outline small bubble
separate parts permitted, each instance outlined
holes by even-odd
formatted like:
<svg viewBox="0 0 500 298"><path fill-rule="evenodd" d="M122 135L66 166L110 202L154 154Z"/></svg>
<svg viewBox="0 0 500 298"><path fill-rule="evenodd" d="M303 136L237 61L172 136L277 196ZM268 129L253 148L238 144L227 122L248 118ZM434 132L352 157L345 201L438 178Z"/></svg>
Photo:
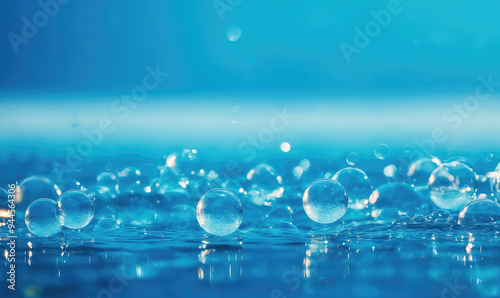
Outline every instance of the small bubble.
<svg viewBox="0 0 500 298"><path fill-rule="evenodd" d="M412 149L410 145L406 145L404 148L404 152L406 153L410 153Z"/></svg>
<svg viewBox="0 0 500 298"><path fill-rule="evenodd" d="M228 40L233 42L239 40L239 39L241 36L241 30L239 27L235 26L232 26L228 28L226 35Z"/></svg>
<svg viewBox="0 0 500 298"><path fill-rule="evenodd" d="M280 149L284 152L286 153L290 151L291 147L291 146L288 142L284 142L280 145Z"/></svg>
<svg viewBox="0 0 500 298"><path fill-rule="evenodd" d="M310 161L307 159L303 159L299 162L299 166L303 169L304 172L309 170L310 166Z"/></svg>
<svg viewBox="0 0 500 298"><path fill-rule="evenodd" d="M349 166L354 166L359 161L359 157L357 153L353 152L352 152L348 154L347 153L346 160L347 164L351 165Z"/></svg>
<svg viewBox="0 0 500 298"><path fill-rule="evenodd" d="M375 147L374 152L375 155L377 159L383 160L387 158L390 154L390 147L382 142Z"/></svg>
<svg viewBox="0 0 500 298"><path fill-rule="evenodd" d="M390 178L394 177L395 173L396 173L396 169L397 169L395 165L391 164L391 165L386 166L383 171L383 172L385 176Z"/></svg>

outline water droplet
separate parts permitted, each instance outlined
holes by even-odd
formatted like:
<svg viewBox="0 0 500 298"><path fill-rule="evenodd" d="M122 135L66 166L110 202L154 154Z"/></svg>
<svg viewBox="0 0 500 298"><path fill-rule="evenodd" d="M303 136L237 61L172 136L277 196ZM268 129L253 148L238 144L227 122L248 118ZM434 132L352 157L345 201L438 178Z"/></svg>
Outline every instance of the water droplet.
<svg viewBox="0 0 500 298"><path fill-rule="evenodd" d="M228 40L233 42L239 40L239 39L241 36L241 30L239 27L235 26L230 26L232 27L229 27L226 34Z"/></svg>

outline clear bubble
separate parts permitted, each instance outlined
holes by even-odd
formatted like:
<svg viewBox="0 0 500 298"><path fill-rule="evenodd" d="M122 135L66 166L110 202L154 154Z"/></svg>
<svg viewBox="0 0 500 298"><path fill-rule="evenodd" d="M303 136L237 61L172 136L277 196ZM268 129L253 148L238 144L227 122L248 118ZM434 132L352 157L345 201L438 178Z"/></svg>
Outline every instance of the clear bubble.
<svg viewBox="0 0 500 298"><path fill-rule="evenodd" d="M290 151L291 147L291 145L287 142L283 142L282 144L281 142L280 148L282 151L286 153Z"/></svg>
<svg viewBox="0 0 500 298"><path fill-rule="evenodd" d="M307 159L303 159L299 162L299 166L303 169L304 172L309 170L310 166L310 161Z"/></svg>
<svg viewBox="0 0 500 298"><path fill-rule="evenodd" d="M347 164L351 165L349 166L354 166L355 164L359 162L359 157L357 153L353 152L347 154L346 159Z"/></svg>
<svg viewBox="0 0 500 298"><path fill-rule="evenodd" d="M397 169L395 165L392 164L387 166L383 169L383 172L386 177L391 178L395 176Z"/></svg>
<svg viewBox="0 0 500 298"><path fill-rule="evenodd" d="M404 148L404 152L406 153L410 153L412 149L413 148L409 145L406 145Z"/></svg>
<svg viewBox="0 0 500 298"><path fill-rule="evenodd" d="M383 160L390 156L390 147L382 142L375 147L374 152L375 155L377 159Z"/></svg>
<svg viewBox="0 0 500 298"><path fill-rule="evenodd" d="M292 174L295 178L300 179L302 176L304 171L302 167L298 166L295 166L292 170Z"/></svg>
<svg viewBox="0 0 500 298"><path fill-rule="evenodd" d="M237 230L240 225L241 225L243 217L243 211L241 203L238 197L230 191L223 189L216 189L208 192L202 196L196 207L196 216L199 224L205 231L211 234L222 236L230 234Z"/></svg>
<svg viewBox="0 0 500 298"><path fill-rule="evenodd" d="M173 174L178 175L182 174L188 177L192 177L196 176L201 168L200 161L197 150L195 149L185 149L180 153L174 152L167 157L166 162L166 168L170 169Z"/></svg>
<svg viewBox="0 0 500 298"><path fill-rule="evenodd" d="M170 225L177 229L181 229L185 228L194 224L196 220L196 209L191 206L184 204L179 204L174 206L170 215L171 217L170 221Z"/></svg>
<svg viewBox="0 0 500 298"><path fill-rule="evenodd" d="M44 237L51 236L60 232L62 228L61 224L57 218L57 204L54 200L48 199L38 199L30 204L26 211L25 217L25 221L26 225L31 233L37 236Z"/></svg>
<svg viewBox="0 0 500 298"><path fill-rule="evenodd" d="M435 210L430 216L429 214L429 220L432 221L443 220L443 219L447 220L449 218L450 214L451 213L447 210L443 209L437 209L439 210Z"/></svg>
<svg viewBox="0 0 500 298"><path fill-rule="evenodd" d="M461 156L455 156L448 159L443 163L446 163L459 162L466 165L471 168L474 172L477 172L475 163L469 159Z"/></svg>
<svg viewBox="0 0 500 298"><path fill-rule="evenodd" d="M271 231L272 230L276 230L281 231L279 230L290 231L298 231L297 227L291 223L286 221L278 221L270 226Z"/></svg>
<svg viewBox="0 0 500 298"><path fill-rule="evenodd" d="M408 169L407 175L411 184L418 189L419 188L426 188L431 174L441 163L439 159L435 157L423 157L411 163Z"/></svg>
<svg viewBox="0 0 500 298"><path fill-rule="evenodd" d="M458 221L458 214L451 214L448 218L447 222L449 223L456 224Z"/></svg>
<svg viewBox="0 0 500 298"><path fill-rule="evenodd" d="M25 210L28 205L37 199L44 198L56 200L59 196L61 192L56 184L49 179L44 177L38 176L31 176L21 181L16 189L16 208L21 210Z"/></svg>
<svg viewBox="0 0 500 298"><path fill-rule="evenodd" d="M483 224L499 222L500 220L500 205L492 200L486 199L479 199L471 202L466 205L460 212L458 216L458 224Z"/></svg>
<svg viewBox="0 0 500 298"><path fill-rule="evenodd" d="M61 191L65 192L66 191L71 190L75 190L82 191L86 190L86 186L85 188L81 183L81 182L76 179L66 179L60 186Z"/></svg>
<svg viewBox="0 0 500 298"><path fill-rule="evenodd" d="M96 179L98 185L106 187L112 190L118 190L118 181L116 175L110 172L103 172L99 174L98 175Z"/></svg>
<svg viewBox="0 0 500 298"><path fill-rule="evenodd" d="M263 163L258 165L252 169L247 173L247 178L251 186L255 186L263 189L266 193L270 202L275 198L279 198L282 197L283 189L281 185L282 181L282 177L278 176L274 168L267 164Z"/></svg>
<svg viewBox="0 0 500 298"><path fill-rule="evenodd" d="M471 168L464 164L459 162L454 162L450 163L446 163L441 165L433 171L429 178L429 182L428 187L430 192L430 196L435 205L440 208L455 211L462 209L466 204L474 199L478 183L476 173Z"/></svg>
<svg viewBox="0 0 500 298"><path fill-rule="evenodd" d="M348 206L348 197L344 188L340 183L334 180L326 179L319 179L310 184L305 191L303 195L303 206L306 213L313 221L320 223L327 224L332 223L340 219L346 213Z"/></svg>
<svg viewBox="0 0 500 298"><path fill-rule="evenodd" d="M238 40L241 36L241 30L239 27L235 26L230 26L232 27L229 27L226 34L228 40L233 42Z"/></svg>
<svg viewBox="0 0 500 298"><path fill-rule="evenodd" d="M394 225L406 225L412 222L412 218L406 215L402 215L398 217L391 223Z"/></svg>
<svg viewBox="0 0 500 298"><path fill-rule="evenodd" d="M94 214L94 205L92 201L85 193L78 191L68 191L61 195L57 202L58 209L57 210L57 218L62 225L68 228L73 229L80 229L88 225L92 219Z"/></svg>
<svg viewBox="0 0 500 298"><path fill-rule="evenodd" d="M370 181L368 177L365 172L357 168L349 167L342 169L335 173L332 179L338 181L344 188L348 196L349 200L349 208L352 208L358 210L364 209L368 203L368 199L372 191L372 186Z"/></svg>
<svg viewBox="0 0 500 298"><path fill-rule="evenodd" d="M417 214L412 217L412 222L417 223L421 223L426 222L428 221L427 217L421 214Z"/></svg>
<svg viewBox="0 0 500 298"><path fill-rule="evenodd" d="M383 209L385 214L406 214L410 216L413 216L417 214L426 214L428 210L428 206L424 197L419 194L414 188L409 185L399 182L394 182L385 184L377 188L369 197L369 203L373 206L372 217L378 217Z"/></svg>
<svg viewBox="0 0 500 298"><path fill-rule="evenodd" d="M135 183L140 180L141 174L141 172L135 167L129 166L127 167L126 167L117 174L118 179L121 184L127 187Z"/></svg>
<svg viewBox="0 0 500 298"><path fill-rule="evenodd" d="M113 219L109 218L105 218L98 222L94 229L94 232L97 233L104 233L119 230L120 228L120 224L116 221Z"/></svg>
<svg viewBox="0 0 500 298"><path fill-rule="evenodd" d="M287 205L278 205L273 207L271 211L267 214L266 215L266 219L269 223L273 223L281 221L292 222L293 218L293 211L291 207Z"/></svg>
<svg viewBox="0 0 500 298"><path fill-rule="evenodd" d="M256 186L253 186L248 190L247 195L248 201L258 206L267 205L272 205L270 204L272 203L267 200L267 196L264 190Z"/></svg>

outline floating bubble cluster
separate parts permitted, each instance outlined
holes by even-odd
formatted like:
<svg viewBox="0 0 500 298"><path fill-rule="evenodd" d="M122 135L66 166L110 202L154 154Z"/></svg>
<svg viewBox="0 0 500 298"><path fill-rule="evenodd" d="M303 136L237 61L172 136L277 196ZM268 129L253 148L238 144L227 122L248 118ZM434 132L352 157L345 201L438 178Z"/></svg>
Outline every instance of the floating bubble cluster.
<svg viewBox="0 0 500 298"><path fill-rule="evenodd" d="M497 203L484 198L494 199L500 192L500 171L498 166L494 171L482 174L482 183L490 183L492 195L488 195L484 185L478 197L478 176L470 166L475 166L470 160L460 157L448 159L449 163L441 164L437 157L424 157L416 160L409 165L407 175L398 176L402 167L390 158L390 150L386 144L379 144L376 149L377 158L371 161L380 163L379 168L368 167L368 173L360 168L338 166L345 163L344 159L330 164L338 167L326 173L317 167L317 161L306 159L295 160L286 166L280 165L279 171L269 164L263 163L239 169L239 175L229 175L222 170L203 162L195 149L187 149L165 156L166 165L149 163L123 167L117 172L110 166L96 176L95 181L80 181L79 177L72 177L60 182L61 188L44 176L32 176L21 181L16 191L16 204L23 213L23 204L32 203L26 214L26 224L33 235L48 236L58 233L62 228L90 231L97 235L109 231L119 232L128 227L180 231L197 229L218 236L228 235L239 229L245 230L255 228L294 231L314 231L321 224L330 224L342 219L342 224L364 221L386 222L398 226L427 223L438 224L469 224L497 222ZM346 162L363 166L356 154L350 153ZM8 213L7 206L1 205L0 215ZM0 197L7 197L5 190L0 188Z"/></svg>

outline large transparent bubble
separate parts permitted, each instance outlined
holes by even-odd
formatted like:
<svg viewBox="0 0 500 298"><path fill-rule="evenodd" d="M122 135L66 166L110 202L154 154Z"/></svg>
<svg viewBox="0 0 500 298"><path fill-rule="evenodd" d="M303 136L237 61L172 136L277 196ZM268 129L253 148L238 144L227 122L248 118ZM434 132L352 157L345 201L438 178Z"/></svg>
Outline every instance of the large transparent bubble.
<svg viewBox="0 0 500 298"><path fill-rule="evenodd" d="M441 165L433 171L429 179L428 187L430 192L431 199L437 207L453 211L457 211L463 208L466 204L474 199L478 183L476 173L468 166L460 162L454 162Z"/></svg>
<svg viewBox="0 0 500 298"><path fill-rule="evenodd" d="M385 184L379 187L370 195L369 202L373 206L372 217L377 217L382 213L386 215L392 214L395 218L399 215L404 214L411 216L418 214L427 214L428 209L428 205L425 198L416 191L412 186L399 182L394 182L392 183Z"/></svg>
<svg viewBox="0 0 500 298"><path fill-rule="evenodd" d="M427 188L429 178L431 174L441 163L439 159L435 157L423 157L411 163L408 170L407 174L410 182L415 188Z"/></svg>
<svg viewBox="0 0 500 298"><path fill-rule="evenodd" d="M92 219L94 214L94 204L92 200L84 193L79 191L68 191L61 195L57 202L58 209L57 212L57 218L63 226L72 229L80 229L88 225Z"/></svg>
<svg viewBox="0 0 500 298"><path fill-rule="evenodd" d="M349 200L349 208L352 208L358 210L364 209L368 203L368 199L372 191L372 186L369 179L365 172L357 168L348 167L343 169L342 169L335 173L332 179L338 181L344 188L348 196Z"/></svg>
<svg viewBox="0 0 500 298"><path fill-rule="evenodd" d="M211 234L222 236L230 234L237 230L242 223L243 215L243 209L239 198L233 193L224 189L214 189L203 195L197 205L196 210L196 217L201 227L207 232Z"/></svg>
<svg viewBox="0 0 500 298"><path fill-rule="evenodd" d="M500 205L492 200L486 199L477 199L467 204L460 212L458 218L458 224L462 224L466 225L471 224L482 224L500 222Z"/></svg>
<svg viewBox="0 0 500 298"><path fill-rule="evenodd" d="M38 199L42 198L46 198L55 200L60 196L61 192L58 186L48 178L40 176L31 176L21 181L18 186L16 190L16 208L25 211L29 204Z"/></svg>
<svg viewBox="0 0 500 298"><path fill-rule="evenodd" d="M57 204L54 200L48 199L39 199L31 203L27 209L25 215L25 221L26 225L32 234L42 237L46 237L51 236L60 232L62 228L61 224L57 218Z"/></svg>
<svg viewBox="0 0 500 298"><path fill-rule="evenodd" d="M319 179L310 184L305 191L303 195L303 206L306 213L313 221L325 224L332 223L340 219L346 213L348 206L348 197L344 188L340 183L334 180L326 179Z"/></svg>
<svg viewBox="0 0 500 298"><path fill-rule="evenodd" d="M251 169L247 174L247 179L250 183L250 187L258 187L264 190L268 198L268 201L272 201L273 199L282 197L283 193L282 180L281 176L278 175L273 167L267 164L263 163Z"/></svg>

